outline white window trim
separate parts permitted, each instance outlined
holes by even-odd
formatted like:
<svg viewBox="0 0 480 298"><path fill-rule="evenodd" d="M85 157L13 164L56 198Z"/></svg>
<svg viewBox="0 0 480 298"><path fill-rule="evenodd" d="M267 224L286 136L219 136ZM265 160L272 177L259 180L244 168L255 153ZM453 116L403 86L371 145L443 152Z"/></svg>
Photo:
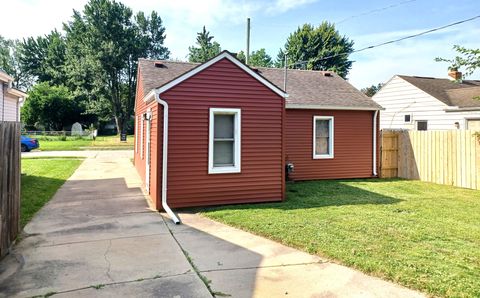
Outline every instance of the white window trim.
<svg viewBox="0 0 480 298"><path fill-rule="evenodd" d="M241 109L227 108L210 108L209 115L209 158L208 162L209 166L208 171L209 174L216 174L237 173L241 173ZM226 167L214 167L213 149L214 147L214 114L226 114L235 115L234 122L234 166Z"/></svg>
<svg viewBox="0 0 480 298"><path fill-rule="evenodd" d="M409 124L413 123L413 114L411 113L406 113L404 114L403 115L403 122L405 123L409 123ZM406 116L409 115L410 117L410 121L405 121L405 116Z"/></svg>
<svg viewBox="0 0 480 298"><path fill-rule="evenodd" d="M314 116L313 119L313 148L312 146L313 152L313 159L333 159L334 157L334 117L332 116ZM330 124L329 131L329 154L316 154L316 121L318 120L330 120L331 126Z"/></svg>

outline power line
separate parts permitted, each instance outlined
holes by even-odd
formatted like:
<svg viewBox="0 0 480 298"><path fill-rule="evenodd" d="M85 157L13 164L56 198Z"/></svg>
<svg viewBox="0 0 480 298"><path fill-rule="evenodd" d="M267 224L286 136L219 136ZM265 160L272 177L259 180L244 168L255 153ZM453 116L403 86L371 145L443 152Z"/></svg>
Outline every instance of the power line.
<svg viewBox="0 0 480 298"><path fill-rule="evenodd" d="M476 16L449 24L431 29L415 34L404 37L397 39L369 46L350 52L341 53L329 56L324 57L317 60L317 61L321 61L337 57L351 54L356 53L375 48L386 45L413 38L424 35L450 27L465 23L480 18L480 15L476 15ZM309 61L299 61L295 63L290 65L289 66L301 63L305 63Z"/></svg>
<svg viewBox="0 0 480 298"><path fill-rule="evenodd" d="M404 4L405 4L417 1L418 0L407 0L380 8L374 9L355 15L350 16L339 21L335 22L335 24L340 24L349 20L352 19L363 16L379 12L400 6Z"/></svg>

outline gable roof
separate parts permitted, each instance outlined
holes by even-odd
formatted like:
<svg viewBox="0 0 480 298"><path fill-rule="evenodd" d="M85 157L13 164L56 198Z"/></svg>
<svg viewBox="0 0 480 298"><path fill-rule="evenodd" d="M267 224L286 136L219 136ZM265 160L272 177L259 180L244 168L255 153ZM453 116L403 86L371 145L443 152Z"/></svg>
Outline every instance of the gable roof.
<svg viewBox="0 0 480 298"><path fill-rule="evenodd" d="M261 83L282 97L286 97L287 95L284 91L260 75L252 69L240 61L230 53L227 51L223 51L218 55L207 61L201 64L197 64L191 69L176 77L172 77L171 80L156 88L158 93L164 92L168 90L182 82L214 64L222 59L226 59L230 61L246 72L248 74L256 79Z"/></svg>
<svg viewBox="0 0 480 298"><path fill-rule="evenodd" d="M445 79L425 77L398 75L399 77L437 99L448 106L453 106L461 108L474 107L480 107L480 101L473 98L480 95L480 80L462 80L461 83Z"/></svg>
<svg viewBox="0 0 480 298"><path fill-rule="evenodd" d="M335 73L326 71L315 71L297 70L289 69L287 72L287 93L286 102L287 108L308 108L331 109L372 110L378 110L382 107L376 103ZM223 56L220 55L203 64L160 60L139 59L139 71L145 94L154 89L158 89L161 92L173 87L180 82L204 69L214 63L208 63L219 57L215 62L221 59L226 58L230 60L269 87L273 90L284 92L279 86L284 86L284 69L258 67L260 68L252 68L247 66L227 52L222 52L227 54ZM162 64L157 68L156 63Z"/></svg>

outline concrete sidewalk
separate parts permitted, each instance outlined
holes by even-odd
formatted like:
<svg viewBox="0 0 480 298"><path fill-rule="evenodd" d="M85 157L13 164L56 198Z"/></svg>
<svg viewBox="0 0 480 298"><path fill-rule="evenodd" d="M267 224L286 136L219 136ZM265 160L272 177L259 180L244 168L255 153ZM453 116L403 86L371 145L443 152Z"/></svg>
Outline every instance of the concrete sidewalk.
<svg viewBox="0 0 480 298"><path fill-rule="evenodd" d="M187 252L199 273L211 282L210 286L212 291L232 295L232 297L280 297L284 296L293 297L425 297L422 294L383 280L369 276L350 268L336 264L252 234L208 219L195 214L181 213L182 225L175 225L169 221L166 222L183 250Z"/></svg>
<svg viewBox="0 0 480 298"><path fill-rule="evenodd" d="M130 160L131 154L119 151L100 151L88 156L71 178L62 186L54 197L33 219L25 228L26 236L0 264L0 297L25 297L55 293L59 296L100 297L133 296L142 297L211 297L210 292L195 272L178 245L172 237L161 215L148 209L145 197L140 188L141 182Z"/></svg>
<svg viewBox="0 0 480 298"><path fill-rule="evenodd" d="M0 264L0 297L51 295L63 297L208 297L226 295L237 297L420 297L422 294L333 263L277 243L190 213L179 213L183 225L173 225L168 218L150 210L140 187L141 182L130 160L132 151L99 151L92 153L87 151L85 160L79 168L50 201L25 228L26 236Z"/></svg>

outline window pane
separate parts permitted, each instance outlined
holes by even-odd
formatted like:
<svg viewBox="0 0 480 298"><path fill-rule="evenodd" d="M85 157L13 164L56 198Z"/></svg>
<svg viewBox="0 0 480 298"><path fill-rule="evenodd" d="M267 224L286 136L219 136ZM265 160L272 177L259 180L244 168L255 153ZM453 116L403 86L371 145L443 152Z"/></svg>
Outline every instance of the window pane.
<svg viewBox="0 0 480 298"><path fill-rule="evenodd" d="M316 140L316 150L315 154L317 155L326 154L330 154L329 149L329 138L319 137L317 137Z"/></svg>
<svg viewBox="0 0 480 298"><path fill-rule="evenodd" d="M230 138L230 139L234 138L234 115L215 115L214 118L214 138Z"/></svg>
<svg viewBox="0 0 480 298"><path fill-rule="evenodd" d="M329 135L329 120L316 120L316 137L328 137Z"/></svg>
<svg viewBox="0 0 480 298"><path fill-rule="evenodd" d="M214 159L214 166L230 166L234 165L234 141L215 141L214 144L214 153L213 151Z"/></svg>
<svg viewBox="0 0 480 298"><path fill-rule="evenodd" d="M417 124L417 130L421 131L420 130L424 131L427 130L427 121L418 121Z"/></svg>

